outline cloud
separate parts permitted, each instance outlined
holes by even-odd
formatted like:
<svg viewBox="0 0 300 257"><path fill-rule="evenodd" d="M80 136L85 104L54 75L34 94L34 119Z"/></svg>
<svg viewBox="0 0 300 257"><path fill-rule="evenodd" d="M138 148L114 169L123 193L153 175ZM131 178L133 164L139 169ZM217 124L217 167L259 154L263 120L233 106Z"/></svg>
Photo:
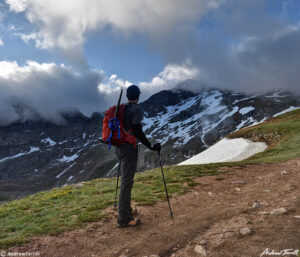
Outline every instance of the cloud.
<svg viewBox="0 0 300 257"><path fill-rule="evenodd" d="M192 80L196 80L200 73L200 72L197 68L190 66L192 65L188 62L181 65L175 64L170 64L165 67L162 71L148 82L140 82L137 84L140 88L142 93L139 101L143 101L150 97L151 95L160 91L165 90L172 89L177 86L181 83ZM134 83L120 78L116 74L112 74L108 79L104 79L98 86L100 92L105 93L114 94L116 95L119 91L121 87L125 89ZM122 100L126 101L126 97Z"/></svg>
<svg viewBox="0 0 300 257"><path fill-rule="evenodd" d="M37 42L39 41L38 37L36 33L25 34L21 33L14 33L14 35L20 37L26 44L30 43L28 42L32 40L34 41L38 41ZM13 27L12 30L15 30L15 27Z"/></svg>
<svg viewBox="0 0 300 257"><path fill-rule="evenodd" d="M1 37L0 38L0 46L3 46L4 44L4 43Z"/></svg>
<svg viewBox="0 0 300 257"><path fill-rule="evenodd" d="M192 64L200 69L205 76L200 76L198 81L210 86L236 90L246 92L260 92L279 89L293 91L300 95L300 75L298 71L300 66L300 26L293 25L289 25L269 34L257 36L246 36L241 38L238 43L227 47L208 41L205 46L194 51L192 60Z"/></svg>
<svg viewBox="0 0 300 257"><path fill-rule="evenodd" d="M79 111L88 116L95 112L102 112L114 103L116 103L121 87L125 89L133 83L117 77L116 73L107 78L103 71L96 70L83 73L78 73L71 68L62 64L58 65L54 63L39 63L32 61L28 61L25 65L21 66L15 61L0 61L0 108L1 112L0 123L1 126L8 125L13 122L31 120L42 119L59 124L64 122L63 114L66 113ZM142 93L141 100L145 100L153 94L163 89L170 89L175 85L186 80L193 79L198 75L198 71L187 63L180 65L167 65L161 73L160 73L149 82L143 82L139 83ZM123 102L127 101L124 94Z"/></svg>
<svg viewBox="0 0 300 257"><path fill-rule="evenodd" d="M299 3L289 0L278 2L271 0L215 0L211 1L201 0L133 0L129 1L85 0L44 1L36 0L5 0L12 12L23 12L31 24L35 25L35 30L28 33L19 35L25 42L34 41L37 47L45 49L57 49L79 66L84 67L89 74L83 55L83 46L88 37L90 32L111 33L123 38L133 38L138 33L162 56L166 65L165 70L150 81L139 83L146 95L159 89L169 88L177 83L182 83L186 77L191 77L197 82L189 86L195 88L203 85L249 92L280 89L284 89L299 92L300 73L297 71L300 66L299 20L290 18L290 12L296 13ZM102 80L99 86L100 92L114 92L119 85L128 86L130 82L115 76ZM183 67L187 67L189 73L185 73Z"/></svg>
<svg viewBox="0 0 300 257"><path fill-rule="evenodd" d="M141 100L145 100L149 97L154 93L162 90L166 90L171 89L175 87L184 82L192 80L197 80L201 73L201 72L198 68L194 67L188 62L181 65L175 64L170 64L165 67L163 71L156 76L149 82L140 82L139 85L143 94ZM194 88L185 88L191 90Z"/></svg>
<svg viewBox="0 0 300 257"><path fill-rule="evenodd" d="M188 0L184 1L178 0L133 0L129 1L117 0L113 1L101 0L54 0L50 1L30 0L6 0L10 10L17 13L24 12L29 22L36 26L34 38L31 33L29 38L35 41L35 46L44 49L52 49L56 48L68 53L69 57L77 55L76 59L80 60L79 54L82 54L82 49L88 33L95 31L103 33L108 30L114 33L129 37L135 33L140 33L147 36L149 39L160 42L170 34L189 26L200 20L207 11L218 7L225 0Z"/></svg>
<svg viewBox="0 0 300 257"><path fill-rule="evenodd" d="M42 118L59 124L64 122L62 112L73 112L79 110L86 115L91 115L92 112L101 110L110 103L110 94L100 94L98 90L98 84L102 81L103 75L101 71L93 71L83 74L76 73L72 68L61 65L59 66L53 63L39 63L30 61L22 67L17 62L0 61L0 106L1 110L0 125L7 125L15 121L24 121L30 119L37 119Z"/></svg>
<svg viewBox="0 0 300 257"><path fill-rule="evenodd" d="M6 3L9 4L10 8L11 11L20 12L24 11L26 8L27 1L25 0L6 0Z"/></svg>

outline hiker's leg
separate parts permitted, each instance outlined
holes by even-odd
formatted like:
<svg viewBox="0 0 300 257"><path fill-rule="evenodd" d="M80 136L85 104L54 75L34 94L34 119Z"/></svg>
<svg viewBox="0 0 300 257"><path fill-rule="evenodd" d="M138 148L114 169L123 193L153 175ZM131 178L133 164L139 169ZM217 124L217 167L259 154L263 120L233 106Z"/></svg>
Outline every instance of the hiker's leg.
<svg viewBox="0 0 300 257"><path fill-rule="evenodd" d="M138 158L137 149L130 145L125 145L120 147L121 151L121 167L120 171L121 179L121 184L119 198L119 218L118 216L119 223L128 223L131 218L130 214L131 198L131 192L134 181L134 175L136 171L137 165L137 156Z"/></svg>

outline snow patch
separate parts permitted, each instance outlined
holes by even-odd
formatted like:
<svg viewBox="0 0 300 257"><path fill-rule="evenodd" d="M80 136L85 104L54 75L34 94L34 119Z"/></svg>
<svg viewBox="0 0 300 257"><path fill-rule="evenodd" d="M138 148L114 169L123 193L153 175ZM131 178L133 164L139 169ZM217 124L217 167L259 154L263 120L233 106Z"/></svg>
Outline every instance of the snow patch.
<svg viewBox="0 0 300 257"><path fill-rule="evenodd" d="M0 163L5 161L15 159L20 157L26 155L30 154L34 152L40 151L40 148L36 147L30 147L30 150L28 152L20 153L16 154L16 155L4 158L0 160Z"/></svg>
<svg viewBox="0 0 300 257"><path fill-rule="evenodd" d="M251 106L249 107L245 107L240 109L239 112L240 114L244 115L251 111L255 109L255 108Z"/></svg>
<svg viewBox="0 0 300 257"><path fill-rule="evenodd" d="M30 147L30 150L25 154L29 154L35 152L40 151L40 148L38 147Z"/></svg>
<svg viewBox="0 0 300 257"><path fill-rule="evenodd" d="M75 176L70 176L67 180L67 182L70 182L73 178Z"/></svg>
<svg viewBox="0 0 300 257"><path fill-rule="evenodd" d="M68 157L64 155L61 159L58 159L59 162L67 162L68 163L73 161L80 156L76 153L73 155Z"/></svg>
<svg viewBox="0 0 300 257"><path fill-rule="evenodd" d="M290 106L289 108L285 110L274 115L272 116L275 117L276 117L283 114L290 112L295 110L300 109L300 107L298 107Z"/></svg>
<svg viewBox="0 0 300 257"><path fill-rule="evenodd" d="M242 138L232 139L224 138L208 149L200 153L185 161L178 164L179 165L205 164L211 163L228 162L240 161L248 158L253 155L266 150L267 146L265 143L259 142L253 142L250 140Z"/></svg>
<svg viewBox="0 0 300 257"><path fill-rule="evenodd" d="M59 178L71 168L77 163L72 163L74 164L71 164L68 168L64 170L59 174L55 177L58 179Z"/></svg>
<svg viewBox="0 0 300 257"><path fill-rule="evenodd" d="M65 140L61 142L58 142L59 145L63 144L69 141L70 140Z"/></svg>
<svg viewBox="0 0 300 257"><path fill-rule="evenodd" d="M267 95L264 97L269 98L281 98L288 97L288 95L280 95L281 92L275 92L273 93L271 94L273 95Z"/></svg>
<svg viewBox="0 0 300 257"><path fill-rule="evenodd" d="M114 171L119 165L119 161L118 164L117 162L111 170L110 170L106 176L108 177L112 171Z"/></svg>
<svg viewBox="0 0 300 257"><path fill-rule="evenodd" d="M41 142L47 144L47 143L51 146L57 145L56 144L55 140L54 142L49 136L48 138L42 139Z"/></svg>

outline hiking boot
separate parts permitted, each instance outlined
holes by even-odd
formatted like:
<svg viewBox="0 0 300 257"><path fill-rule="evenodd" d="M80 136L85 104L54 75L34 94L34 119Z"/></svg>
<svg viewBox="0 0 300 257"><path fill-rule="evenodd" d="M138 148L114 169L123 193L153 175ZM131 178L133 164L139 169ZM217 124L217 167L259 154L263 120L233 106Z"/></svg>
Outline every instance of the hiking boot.
<svg viewBox="0 0 300 257"><path fill-rule="evenodd" d="M138 226L141 222L141 220L137 218L132 218L127 224L123 223L119 223L119 221L117 226L120 228L133 227L134 227Z"/></svg>
<svg viewBox="0 0 300 257"><path fill-rule="evenodd" d="M137 215L138 213L137 209L136 208L135 206L134 208L130 208L130 215L133 216Z"/></svg>
<svg viewBox="0 0 300 257"><path fill-rule="evenodd" d="M130 207L130 211L129 211L131 216L136 216L138 213L137 209L135 206L134 208ZM118 218L118 214L116 212L115 217Z"/></svg>

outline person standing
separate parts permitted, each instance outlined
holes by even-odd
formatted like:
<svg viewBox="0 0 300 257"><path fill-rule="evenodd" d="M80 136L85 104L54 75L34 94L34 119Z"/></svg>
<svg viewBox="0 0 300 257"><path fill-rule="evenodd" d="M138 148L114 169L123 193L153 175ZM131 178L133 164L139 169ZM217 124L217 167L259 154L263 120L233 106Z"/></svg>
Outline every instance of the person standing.
<svg viewBox="0 0 300 257"><path fill-rule="evenodd" d="M116 146L115 151L120 166L119 173L120 171L121 183L119 196L118 213L118 220L117 218L118 227L122 228L127 227L134 227L140 224L142 220L132 217L138 213L136 209L131 207L131 193L134 182L134 176L137 168L138 154L138 149L136 144L125 143L119 146ZM128 103L126 104L124 112L124 129L131 134L148 148L153 151L160 151L162 146L158 143L153 145L149 142L142 129L143 111L138 105L139 97L141 93L139 87L135 85L130 85L127 89L126 95L128 99Z"/></svg>

